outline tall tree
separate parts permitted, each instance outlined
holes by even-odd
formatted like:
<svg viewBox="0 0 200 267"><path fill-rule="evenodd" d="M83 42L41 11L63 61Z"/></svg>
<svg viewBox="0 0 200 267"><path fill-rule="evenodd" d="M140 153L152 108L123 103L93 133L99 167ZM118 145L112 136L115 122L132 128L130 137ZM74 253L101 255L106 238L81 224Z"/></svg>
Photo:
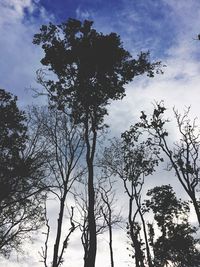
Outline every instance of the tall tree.
<svg viewBox="0 0 200 267"><path fill-rule="evenodd" d="M119 36L114 33L106 35L97 32L92 26L93 22L87 20L83 22L74 19L70 19L60 25L54 25L50 23L48 26L42 25L40 33L35 35L33 42L38 45L42 45L45 55L41 62L45 66L53 73L54 78L46 80L44 72L40 72L38 80L44 87L48 94L50 101L60 109L64 111L67 107L71 109L70 117L76 123L82 125L84 129L84 135L86 146L86 160L88 171L88 220L89 242L89 251L88 256L85 260L85 267L95 266L96 250L97 245L96 234L96 226L94 212L94 162L98 132L104 127L104 117L107 113L106 106L113 100L122 99L125 94L124 86L136 76L147 72L148 76L153 76L153 72L155 68L159 63L151 64L148 59L148 54L144 53L140 54L137 60L131 58L131 55L122 46Z"/></svg>
<svg viewBox="0 0 200 267"><path fill-rule="evenodd" d="M0 253L8 257L13 249L18 250L25 237L29 237L30 232L38 229L41 225L43 221L43 212L44 194L42 193L44 189L45 172L44 165L45 163L42 148L36 151L35 146L35 139L33 135L29 136L28 135L26 124L27 124L25 113L17 108L17 97L16 97L2 89L0 91L0 215Z"/></svg>

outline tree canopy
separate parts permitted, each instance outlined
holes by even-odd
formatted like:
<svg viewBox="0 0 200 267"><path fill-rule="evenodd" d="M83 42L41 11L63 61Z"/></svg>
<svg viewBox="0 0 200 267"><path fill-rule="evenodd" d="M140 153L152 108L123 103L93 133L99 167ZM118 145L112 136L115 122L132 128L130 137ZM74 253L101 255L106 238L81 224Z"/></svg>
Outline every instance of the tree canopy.
<svg viewBox="0 0 200 267"><path fill-rule="evenodd" d="M126 85L137 76L145 74L151 78L156 73L162 73L160 62L151 63L149 52L142 52L134 59L121 42L120 36L115 33L105 34L94 29L93 22L88 20L82 21L71 18L57 26L51 23L41 26L40 32L35 34L33 43L41 47L44 53L41 63L43 67L37 71L37 80L43 87L45 93L48 97L48 107L31 107L26 113L20 110L17 104L17 97L0 88L0 255L9 257L12 250L20 250L25 239L30 237L31 232L38 230L44 224L47 229L41 232L46 236L40 254L44 266L59 267L66 261L65 253L70 245L73 249L72 236L76 242L76 247L82 243L84 267L95 267L99 235L108 232L107 241L110 257L110 266L115 266L114 227L120 226L127 235L128 248L134 267L198 267L200 260L199 241L197 237L197 228L189 222L190 202L194 207L200 223L200 214L198 194L199 181L199 153L200 143L195 120L191 123L188 118L189 108L181 115L174 109L178 132L180 139L173 143L168 138L169 132L165 127L168 120L164 119L165 107L162 102L155 104L152 116L146 115L145 110L141 112L140 120L121 134L121 139L113 138L110 147L105 147L108 143L100 144L98 140L106 126L104 120L108 112L108 105L115 100L121 100L126 94ZM158 164L168 158L168 171L173 170L191 202L179 199L170 185L157 186L152 189L147 188L151 178L157 170ZM122 215L115 205L115 191L120 194L125 193ZM144 201L145 189L147 198ZM123 205L121 199L118 204ZM53 199L55 205L51 205Z"/></svg>
<svg viewBox="0 0 200 267"><path fill-rule="evenodd" d="M152 239L152 245L154 253L154 266L166 266L169 264L173 264L172 266L184 267L193 266L198 266L200 259L200 252L197 248L197 244L199 243L199 239L194 238L193 234L196 233L196 228L191 226L188 221L188 215L190 210L188 202L177 199L175 193L170 185L163 185L154 188L148 191L147 196L151 196L151 199L146 201L146 206L153 211L154 217L160 230L161 230L161 235L157 237L153 229L150 235Z"/></svg>
<svg viewBox="0 0 200 267"><path fill-rule="evenodd" d="M47 79L44 70L38 71L38 81L46 90L51 104L55 105L59 109L68 113L74 123L83 126L84 132L84 138L86 145L86 161L88 172L88 223L89 243L87 257L85 260L85 267L95 266L95 262L97 241L96 236L96 226L94 210L95 201L94 182L94 162L98 132L104 125L104 117L107 113L107 105L113 100L122 99L125 95L125 90L124 85L131 81L136 76L145 73L151 77L153 77L155 71L159 72L160 63L150 63L149 58L149 53L141 53L137 59L133 59L128 51L124 49L119 36L115 33L105 34L97 32L92 26L93 22L86 20L83 22L73 19L69 19L68 21L58 25L51 24L42 26L39 34L35 34L33 43L37 45L41 45L45 54L41 61L42 64L47 67L49 71L52 75L52 79Z"/></svg>
<svg viewBox="0 0 200 267"><path fill-rule="evenodd" d="M112 33L105 35L96 31L92 26L93 22L85 20L82 24L80 20L70 19L68 21L59 25L54 25L50 23L48 26L43 25L39 34L35 34L33 42L38 45L42 45L45 55L40 62L56 75L56 80L45 80L43 75L40 75L39 80L44 85L48 92L51 100L58 105L58 108L63 109L66 105L72 109L72 117L77 122L84 122L89 113L89 119L95 118L96 126L102 123L103 117L107 112L106 107L110 100L121 99L124 97L125 93L124 85L130 81L136 76L146 72L149 76L153 77L155 68L159 67L160 63L150 63L148 53L141 53L137 59L132 59L130 53L123 48L120 38L116 33Z"/></svg>
<svg viewBox="0 0 200 267"><path fill-rule="evenodd" d="M44 177L44 159L39 152L35 153L34 148L31 144L28 148L28 139L25 113L19 110L16 97L2 89L0 91L0 215L0 253L8 257L13 248L14 249L18 250L24 238L28 236L30 232L38 229L42 221L42 200L43 198L41 194L42 188L41 182Z"/></svg>

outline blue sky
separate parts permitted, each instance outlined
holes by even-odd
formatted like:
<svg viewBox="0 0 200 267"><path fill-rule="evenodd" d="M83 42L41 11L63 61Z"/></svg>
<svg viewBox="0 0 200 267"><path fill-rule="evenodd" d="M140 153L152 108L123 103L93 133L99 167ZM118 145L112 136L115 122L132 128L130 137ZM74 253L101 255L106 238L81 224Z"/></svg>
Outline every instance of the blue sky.
<svg viewBox="0 0 200 267"><path fill-rule="evenodd" d="M141 76L127 86L127 95L123 100L112 103L109 109L109 116L106 120L110 127L111 135L118 135L129 127L140 115L141 110L151 110L153 101L164 100L167 107L168 116L172 117L171 111L174 105L181 111L187 106L191 105L191 117L200 117L199 107L200 99L200 41L195 40L200 32L200 0L194 0L99 0L0 0L0 87L18 95L20 105L24 107L28 104L42 102L39 98L33 100L31 88L40 88L35 80L36 76L35 71L41 67L40 62L43 53L40 48L32 44L33 35L39 31L40 25L51 22L60 23L70 17L80 19L86 19L93 20L95 29L104 33L117 32L120 36L125 48L135 56L141 51L150 51L152 60L160 60L167 65L163 75L158 75L152 79ZM173 178L169 180L169 174L160 169L159 174L162 178L158 177L146 184L151 186L170 182L179 194L179 186ZM5 267L30 267L29 255L24 255L25 260L21 263L16 263L16 258L12 261L0 261L1 265ZM116 234L117 246L114 251L118 257L119 267L127 266L122 259L127 252L120 249L121 234ZM106 247L101 247L97 267L106 266L106 258L102 258L106 253ZM38 258L33 256L32 267L38 267ZM71 257L76 256L77 250L72 248ZM176 135L172 123L170 127L173 134ZM33 249L37 255L37 244ZM195 221L195 215L191 219Z"/></svg>
<svg viewBox="0 0 200 267"><path fill-rule="evenodd" d="M0 86L17 94L24 104L28 101L32 101L31 93L26 89L32 87L39 87L35 82L35 72L40 66L39 62L42 56L40 49L32 44L33 35L38 32L41 24L45 24L50 21L54 23L59 23L66 20L71 17L83 20L84 19L94 20L94 27L98 30L105 33L116 32L120 35L125 47L135 56L141 51L150 51L152 60L161 60L165 64L170 60L180 56L178 51L176 55L174 49L180 50L187 49L188 52L182 53L182 57L189 56L190 60L197 61L200 57L200 43L194 40L199 32L200 2L197 0L184 0L180 1L170 0L119 0L113 1L93 0L59 0L55 1L49 0L0 0L0 31L1 35L0 44L1 49L0 52L1 61L0 66Z"/></svg>
<svg viewBox="0 0 200 267"><path fill-rule="evenodd" d="M171 6L164 1L146 0L128 0L106 1L98 0L94 1L86 0L76 0L60 1L40 0L37 5L39 7L44 7L48 12L53 14L56 22L60 23L70 17L81 19L89 19L94 21L97 28L101 31L114 31L118 33L125 39L129 36L130 42L131 44L136 46L137 49L150 49L155 56L161 56L165 55L166 51L175 41L178 29L171 18L173 14L173 10Z"/></svg>
<svg viewBox="0 0 200 267"><path fill-rule="evenodd" d="M185 23L192 17L197 19L199 6L198 1L188 1L190 4L185 6L186 1L179 1L183 3L183 7L176 3L178 1L153 0L120 0L114 1L97 0L93 1L87 0L78 0L58 1L42 0L38 3L55 16L55 20L58 22L64 21L69 17L75 17L79 19L89 19L94 20L96 27L101 31L115 31L119 33L123 39L129 38L131 45L136 47L136 49L143 49L143 48L151 50L154 56L161 57L165 56L168 48L176 43L177 36L184 33L188 36L190 34L191 38L196 36L195 28L191 31L191 25L182 25L184 19ZM186 32L190 28L190 33Z"/></svg>

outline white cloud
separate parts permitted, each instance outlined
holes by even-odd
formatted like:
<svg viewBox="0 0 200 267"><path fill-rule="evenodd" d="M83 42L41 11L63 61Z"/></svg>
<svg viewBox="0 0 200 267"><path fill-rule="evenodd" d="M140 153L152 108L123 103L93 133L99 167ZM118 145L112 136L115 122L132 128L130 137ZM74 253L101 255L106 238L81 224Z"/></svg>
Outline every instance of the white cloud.
<svg viewBox="0 0 200 267"><path fill-rule="evenodd" d="M191 113L194 117L199 115L199 108L200 96L199 92L200 76L200 63L199 59L200 53L200 42L191 38L200 32L199 26L200 14L200 2L195 0L178 2L174 0L163 0L164 3L171 8L168 19L174 22L174 26L177 30L178 34L174 37L175 41L172 46L166 49L164 58L157 59L167 66L164 70L164 75L157 75L152 79L144 77L136 78L132 83L127 86L127 95L123 100L112 103L110 110L110 117L107 118L113 129L119 129L118 124L123 128L140 115L140 110L152 110L152 104L155 100L157 101L164 100L167 107L171 109L175 106L181 110L186 106L192 105ZM163 31L168 30L163 28Z"/></svg>
<svg viewBox="0 0 200 267"><path fill-rule="evenodd" d="M31 0L2 0L0 4L1 15L0 18L0 26L1 26L8 23L9 24L11 24L23 19L24 15L24 11L26 8L30 11L28 12L33 12L34 8L34 6Z"/></svg>
<svg viewBox="0 0 200 267"><path fill-rule="evenodd" d="M142 77L137 79L127 87L127 96L121 101L113 102L109 110L109 116L106 120L111 126L111 131L112 135L118 135L129 127L130 124L135 122L140 115L140 110L152 110L152 102L157 101L164 100L167 108L169 108L168 115L173 115L170 111L174 105L181 111L187 106L191 105L191 117L200 116L199 110L200 96L200 65L199 61L200 47L200 43L192 39L200 32L199 24L200 18L200 2L196 0L187 1L163 0L166 6L170 7L170 11L167 16L170 23L174 25L175 33L173 45L165 51L165 55L162 62L168 66L164 70L164 75L157 76L152 79ZM0 32L1 34L0 45L1 70L0 75L0 86L11 91L19 96L24 104L31 100L31 96L26 94L25 89L31 85L36 86L34 81L35 75L41 55L39 48L32 45L32 40L33 34L37 32L40 24L53 19L52 14L49 14L42 6L38 6L40 1L22 0L4 0L0 2ZM120 25L124 27L125 32L123 40L126 42L126 46L132 48L133 33L137 33L138 29L134 27L134 22L138 22L142 19L138 13L127 6L123 10L119 10L118 17ZM79 7L76 10L76 14L79 19L84 19L93 18L98 28L104 32L117 31L116 22L109 23L111 18L97 17L95 13ZM180 186L173 174L165 173L161 167L156 176L152 176L147 180L146 187L151 187L160 183L171 183L179 194L184 195L179 191ZM115 234L116 246L114 252L120 262L120 266L127 266L128 257L125 248L125 233L116 230ZM109 266L107 242L105 240L99 249L97 266ZM1 260L1 265L5 267L27 267L31 264L25 262L30 258L27 256L23 264L12 261ZM148 44L152 46L157 46L160 41L159 36L153 37L148 40L144 40L143 46L148 48ZM73 259L78 255L75 248L78 237L72 244L72 249L65 254ZM35 247L31 245L31 250L34 251L32 266L34 267L38 266L37 244ZM82 256L81 251L76 263L72 265L77 266L82 264ZM33 15L35 11L39 12L39 18L37 22ZM29 21L24 21L27 9L29 13ZM164 31L167 30L160 25L154 25ZM197 216L192 216L192 222L195 222ZM136 43L137 48L142 44ZM131 21L133 24L126 24Z"/></svg>
<svg viewBox="0 0 200 267"><path fill-rule="evenodd" d="M42 23L46 23L50 20L53 20L53 16L47 12L44 8L37 5L31 0L4 0L0 2L0 32L1 36L0 43L1 72L0 73L0 87L5 89L19 96L22 105L26 105L27 103L32 101L32 92L25 89L32 87L38 87L35 81L36 74L35 73L40 66L39 62L42 56L40 48L32 44L33 35L39 31L39 27ZM37 12L37 18L33 17Z"/></svg>
<svg viewBox="0 0 200 267"><path fill-rule="evenodd" d="M93 12L90 10L85 9L79 6L76 10L75 13L76 11L76 15L77 19L84 20L91 19L93 16Z"/></svg>
<svg viewBox="0 0 200 267"><path fill-rule="evenodd" d="M170 1L173 9L170 14L169 19L174 20L174 25L179 33L174 37L175 41L172 46L167 49L162 60L167 66L164 70L164 75L157 75L152 79L144 77L137 78L132 83L127 86L127 96L121 101L117 101L112 103L109 109L109 117L107 117L106 121L111 127L111 134L119 136L121 132L127 129L139 119L140 111L152 112L154 102L164 100L166 108L168 108L166 116L173 120L170 125L170 135L171 141L176 139L176 131L175 122L172 110L174 106L182 113L186 107L191 106L190 118L192 119L198 117L197 123L200 125L200 115L199 111L200 95L199 84L200 86L200 64L199 60L200 50L200 42L192 39L195 34L199 33L199 25L200 15L198 10L194 10L200 5L199 1L193 1L193 7L187 3L184 8L180 5L176 6L175 1ZM145 184L145 190L154 186L164 184L171 184L175 190L179 197L188 198L182 187L173 172L164 171L165 165L160 166L156 174L150 177L147 177ZM192 208L190 221L193 223L197 223L196 214ZM188 12L187 9L189 9L189 13L185 23L185 16Z"/></svg>

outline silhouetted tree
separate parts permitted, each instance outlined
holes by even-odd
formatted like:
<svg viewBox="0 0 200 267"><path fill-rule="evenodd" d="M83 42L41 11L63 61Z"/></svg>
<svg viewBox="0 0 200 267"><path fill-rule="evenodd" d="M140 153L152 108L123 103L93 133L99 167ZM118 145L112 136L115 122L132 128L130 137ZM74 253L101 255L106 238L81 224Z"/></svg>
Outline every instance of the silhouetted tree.
<svg viewBox="0 0 200 267"><path fill-rule="evenodd" d="M169 160L168 170L174 170L176 176L180 182L186 193L187 193L193 204L196 212L199 224L200 224L200 206L199 201L197 195L198 190L197 190L200 183L199 174L200 167L199 162L199 153L200 145L199 132L195 120L193 122L188 118L189 109L186 110L183 115L180 114L174 109L175 116L177 125L178 133L180 137L178 141L171 145L168 138L169 132L165 127L168 120L163 117L164 113L166 109L162 103L157 103L152 115L150 117L142 112L141 121L138 125L149 133L149 141L155 146L160 147Z"/></svg>
<svg viewBox="0 0 200 267"><path fill-rule="evenodd" d="M114 261L112 245L112 228L120 224L122 220L120 213L116 213L114 210L115 194L113 187L114 181L112 181L106 177L106 178L102 176L97 178L94 185L95 195L95 205L94 210L96 225L96 236L100 235L108 231L109 233L109 246L111 262L111 266L114 266ZM76 208L79 214L77 219L73 221L78 224L81 232L81 240L84 250L84 261L89 251L88 252L89 245L88 234L88 205L87 196L88 198L87 189L87 184L83 180L81 184L79 190L75 190L74 196L76 203ZM80 190L81 186L83 190Z"/></svg>
<svg viewBox="0 0 200 267"><path fill-rule="evenodd" d="M17 108L17 97L16 97L2 89L0 91L0 253L5 256L9 256L12 249L18 250L26 237L29 238L31 231L35 231L43 224L43 212L44 196L43 191L45 187L44 182L45 178L44 157L42 149L38 150L35 149L35 145L34 136L28 136L27 128L26 124L27 124L25 113Z"/></svg>
<svg viewBox="0 0 200 267"><path fill-rule="evenodd" d="M105 221L106 225L108 229L109 237L109 243L110 259L111 267L114 267L114 261L113 242L113 228L117 226L122 222L122 218L120 214L120 210L117 215L114 209L114 205L116 200L115 198L114 183L115 181L112 180L107 178L105 182L107 183L101 183L99 186L99 191L104 205L101 206L101 212Z"/></svg>
<svg viewBox="0 0 200 267"><path fill-rule="evenodd" d="M144 217L144 212L142 207L141 194L144 182L144 177L150 175L155 171L155 167L158 163L158 159L159 151L157 150L151 151L148 140L143 142L140 138L141 134L138 127L132 126L130 129L122 134L122 141L112 142L111 146L105 150L103 159L102 160L102 164L104 167L110 174L117 175L122 179L124 186L126 192L129 198L129 202L128 227L128 231L130 238L132 242L132 246L135 252L135 263L136 267L145 266L144 260L145 258L142 251L142 244L139 237L141 228L136 219L138 213L142 224L142 228L144 237L147 260L149 266L152 266L151 256L149 247L148 240L146 225Z"/></svg>
<svg viewBox="0 0 200 267"><path fill-rule="evenodd" d="M160 154L158 150L151 151L148 140L146 141L141 141L140 139L141 133L138 127L131 126L129 130L125 131L122 135L122 149L124 157L124 176L123 178L124 182L124 186L128 195L130 200L129 209L129 220L130 232L132 223L134 228L135 220L138 212L140 217L142 225L144 236L146 250L147 260L149 267L153 267L152 263L148 240L146 225L144 217L144 212L142 208L141 195L142 190L144 182L144 177L152 174L155 170L155 168L158 164L158 160L157 156ZM136 213L132 217L133 201L135 201L136 207ZM132 183L130 189L126 182Z"/></svg>
<svg viewBox="0 0 200 267"><path fill-rule="evenodd" d="M148 191L147 196L151 196L151 199L146 201L146 206L153 211L154 217L161 232L161 236L156 236L154 232L153 225L149 226L150 231L151 243L154 253L154 266L157 267L167 266L171 264L179 267L198 266L200 261L200 252L197 248L197 245L200 241L193 236L196 232L196 228L193 227L188 223L189 203L177 199L173 190L170 185L164 185L159 187L156 187Z"/></svg>
<svg viewBox="0 0 200 267"><path fill-rule="evenodd" d="M34 107L30 110L31 122L31 127L38 128L39 130L38 135L40 140L39 147L43 144L46 148L46 162L47 160L46 168L49 174L49 179L47 201L48 205L48 198L55 197L59 206L56 233L54 240L52 267L59 267L63 262L63 255L68 246L70 236L78 226L74 224L73 218L74 216L74 209L72 206L69 214L67 209L68 205L67 200L72 192L74 183L80 179L84 172L84 168L81 166L80 162L84 149L83 134L79 128L71 122L68 116L62 112L55 109L48 109L48 107ZM48 267L49 239L49 234L53 234L49 225L49 220L46 212L47 237L45 247L41 253L45 267ZM70 224L68 233L62 231L63 228L67 229L67 224ZM66 221L64 215L68 214L70 218Z"/></svg>
<svg viewBox="0 0 200 267"><path fill-rule="evenodd" d="M158 64L151 64L148 59L148 54L144 53L140 54L137 60L131 58L130 54L123 48L119 37L114 33L103 35L92 28L92 22L87 20L82 23L74 19L69 19L67 22L60 25L54 25L50 23L48 26L42 25L40 33L35 35L33 42L38 45L41 44L46 56L40 62L45 66L54 74L51 80L45 80L45 73L41 71L38 80L44 87L48 94L50 101L60 109L65 111L66 107L71 109L70 117L75 123L83 126L86 145L87 150L86 155L86 159L88 170L88 221L89 243L89 251L88 256L85 261L85 267L95 266L96 250L96 226L94 212L94 161L98 132L104 127L104 117L107 113L106 106L113 100L122 99L125 94L124 86L136 76L147 72L148 76L153 76L153 71Z"/></svg>

